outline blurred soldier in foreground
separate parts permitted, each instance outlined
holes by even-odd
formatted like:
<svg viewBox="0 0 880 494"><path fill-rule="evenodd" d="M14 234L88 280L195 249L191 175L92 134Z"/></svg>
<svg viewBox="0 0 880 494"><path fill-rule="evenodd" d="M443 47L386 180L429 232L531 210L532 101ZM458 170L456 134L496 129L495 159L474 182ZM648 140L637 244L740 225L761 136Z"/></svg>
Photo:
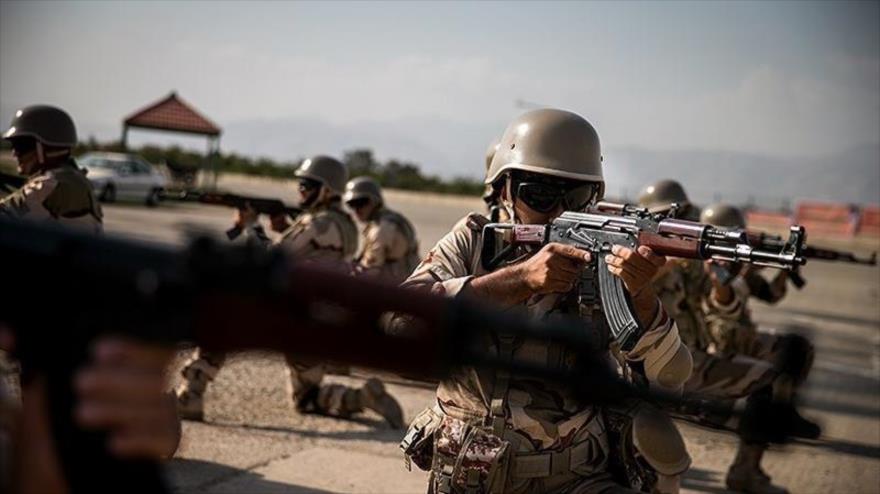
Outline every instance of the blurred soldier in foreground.
<svg viewBox="0 0 880 494"><path fill-rule="evenodd" d="M645 187L639 195L638 201L641 206L646 208L653 213L668 213L672 204L678 204L678 209L674 216L680 219L695 221L699 218L700 210L691 202L680 183L674 180L669 179L665 179Z"/></svg>
<svg viewBox="0 0 880 494"><path fill-rule="evenodd" d="M180 423L177 417L173 400L166 391L165 370L173 353L168 349L108 338L98 341L94 347L92 361L72 377L77 401L74 413L77 424L82 428L107 431L110 452L121 458L170 458L177 448L180 438ZM29 493L68 492L68 488L53 441L50 423L46 381L40 376L22 376L21 404L0 398L0 491ZM0 326L0 348L10 352L14 344L10 333Z"/></svg>
<svg viewBox="0 0 880 494"><path fill-rule="evenodd" d="M307 160L296 170L302 207L306 211L292 224L287 224L286 215L280 214L271 218L272 229L282 235L272 242L257 221L259 216L252 209L238 210L234 223L247 234L250 241L287 250L295 259L337 264L341 267L351 262L357 247L357 230L352 219L342 208L341 198L348 176L345 165L330 157L318 156ZM403 427L402 411L396 401L386 392L383 384L376 379L369 379L360 390L337 384L320 385L327 368L320 363L294 361L286 357L290 374L291 391L296 409L304 413L310 412L342 417L348 417L369 408L382 415L393 428ZM197 351L182 369L183 381L177 390L179 409L182 417L193 420L203 420L204 394L208 385L215 377L226 356Z"/></svg>
<svg viewBox="0 0 880 494"><path fill-rule="evenodd" d="M84 172L77 167L71 156L71 152L77 141L76 129L70 116L62 110L51 106L35 105L18 110L3 138L11 143L14 155L18 163L18 172L28 177L27 182L18 190L0 200L0 213L34 220L57 221L66 225L82 227L97 232L102 229L102 212Z"/></svg>
<svg viewBox="0 0 880 494"><path fill-rule="evenodd" d="M357 177L347 183L343 197L344 202L364 225L362 233L360 252L355 260L354 269L356 275L379 276L389 281L399 284L410 275L419 262L418 243L413 226L404 216L385 207L380 186L370 177Z"/></svg>
<svg viewBox="0 0 880 494"><path fill-rule="evenodd" d="M694 361L694 371L684 390L712 395L733 401L738 400L762 400L771 398L777 388L784 388L792 372L788 369L776 369L773 363L773 353L767 352L763 357L738 351L731 342L737 333L746 312L747 294L734 288L729 281L729 271L737 267L711 261L705 262L672 258L654 279L654 286L667 311L676 322L682 339L690 348ZM729 488L749 493L783 493L787 491L771 484L770 478L759 466L767 444L741 437L736 459L729 469L726 481ZM688 200L682 187L677 182L665 180L647 187L641 197L641 205L658 212L667 210L660 201L686 201L685 216L691 215L695 210ZM810 437L816 434L816 426L797 416L799 435ZM734 427L729 421L729 417L701 416L702 420L712 425ZM715 225L711 214L701 219ZM721 227L734 225L715 224Z"/></svg>
<svg viewBox="0 0 880 494"><path fill-rule="evenodd" d="M568 390L545 381L517 379L506 373L467 367L438 385L436 405L422 412L411 425L401 445L412 462L430 471L429 492L579 492L632 492L630 485L662 492L678 492L678 476L691 462L678 431L666 416L645 406L628 411L634 418L623 432L613 425L623 413L579 402ZM478 214L470 214L437 244L403 285L455 297L468 297L523 313L523 317L552 318L560 314L581 315L585 330L595 331L613 346L599 302L581 303L573 288L591 254L571 246L551 243L536 251L523 249L515 259L488 273L481 264L482 228L489 220ZM486 182L500 192L500 202L512 221L534 224L548 223L566 210L581 211L603 196L604 187L598 134L581 116L561 110L544 109L523 114L509 125L493 158ZM676 327L659 302L649 281L666 260L646 247L636 249L616 248L608 255L610 272L622 278L645 330L631 352L622 352L619 360L653 386L676 390L687 380L691 369L690 354L679 340ZM540 365L566 368L579 358L554 345L522 343L501 332L485 349L503 359L529 355ZM391 331L412 330L406 317L395 317ZM632 479L652 471L655 483L647 485Z"/></svg>

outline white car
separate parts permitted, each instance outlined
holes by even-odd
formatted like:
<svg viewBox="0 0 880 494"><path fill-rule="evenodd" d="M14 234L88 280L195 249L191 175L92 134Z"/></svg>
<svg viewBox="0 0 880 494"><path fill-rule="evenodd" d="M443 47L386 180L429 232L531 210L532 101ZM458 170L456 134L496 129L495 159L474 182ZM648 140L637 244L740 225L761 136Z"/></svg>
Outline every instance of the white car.
<svg viewBox="0 0 880 494"><path fill-rule="evenodd" d="M88 171L87 176L100 200L104 202L113 202L120 199L143 202L150 206L155 206L159 202L163 189L167 186L168 178L140 156L131 154L100 152L93 152L84 155L76 159L77 164Z"/></svg>

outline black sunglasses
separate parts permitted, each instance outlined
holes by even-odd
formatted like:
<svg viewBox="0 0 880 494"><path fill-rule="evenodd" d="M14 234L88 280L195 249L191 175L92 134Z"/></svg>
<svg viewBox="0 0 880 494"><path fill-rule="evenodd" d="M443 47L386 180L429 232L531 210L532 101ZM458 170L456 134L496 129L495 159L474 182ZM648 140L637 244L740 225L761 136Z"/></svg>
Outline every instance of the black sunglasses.
<svg viewBox="0 0 880 494"><path fill-rule="evenodd" d="M540 213L547 213L553 211L561 204L566 211L583 211L595 198L598 189L596 184L571 181L552 181L546 180L534 181L531 176L522 181L513 181L514 196L522 201L533 210Z"/></svg>
<svg viewBox="0 0 880 494"><path fill-rule="evenodd" d="M299 178L299 189L302 191L312 191L320 188L322 184L320 181L308 178Z"/></svg>
<svg viewBox="0 0 880 494"><path fill-rule="evenodd" d="M346 203L351 209L356 210L362 208L366 206L370 203L370 199L366 198L360 198L356 199L352 199Z"/></svg>

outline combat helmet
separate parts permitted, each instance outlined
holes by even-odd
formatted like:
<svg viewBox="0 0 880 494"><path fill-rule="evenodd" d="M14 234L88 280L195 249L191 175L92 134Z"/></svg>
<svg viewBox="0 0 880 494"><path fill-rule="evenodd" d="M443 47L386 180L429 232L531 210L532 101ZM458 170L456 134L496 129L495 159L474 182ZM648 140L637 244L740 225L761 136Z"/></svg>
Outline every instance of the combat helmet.
<svg viewBox="0 0 880 494"><path fill-rule="evenodd" d="M599 184L598 199L604 194L604 180L602 170L602 160L599 137L593 126L582 117L571 112L555 109L539 109L522 114L509 124L500 142L488 169L485 184L494 184L508 171L517 170L562 178L595 183Z"/></svg>
<svg viewBox="0 0 880 494"><path fill-rule="evenodd" d="M64 111L56 107L45 105L34 105L17 110L8 129L3 135L3 139L10 140L22 137L31 137L43 145L60 148L74 148L77 143L77 135L74 123L70 116Z"/></svg>
<svg viewBox="0 0 880 494"><path fill-rule="evenodd" d="M493 139L486 150L485 157L486 177L488 175L494 156L498 149L500 143L497 139ZM482 198L486 203L491 205L496 200L496 191L493 184L487 183L485 186Z"/></svg>
<svg viewBox="0 0 880 494"><path fill-rule="evenodd" d="M700 216L700 222L712 225L720 228L733 229L741 229L746 227L745 217L739 209L731 205L724 203L716 203L708 206L703 209Z"/></svg>
<svg viewBox="0 0 880 494"><path fill-rule="evenodd" d="M366 198L371 200L376 204L382 204L383 200L381 188L375 180L366 176L361 176L354 178L347 183L345 187L345 191L343 195L343 202L347 203L353 200L362 199Z"/></svg>
<svg viewBox="0 0 880 494"><path fill-rule="evenodd" d="M336 194L343 194L348 177L347 167L339 161L331 157L319 155L305 160L295 172L295 177L310 179L320 182L329 189Z"/></svg>
<svg viewBox="0 0 880 494"><path fill-rule="evenodd" d="M638 200L639 204L653 212L663 212L667 211L672 203L676 203L683 208L690 206L691 203L683 187L679 182L669 179L664 179L645 187L640 194Z"/></svg>

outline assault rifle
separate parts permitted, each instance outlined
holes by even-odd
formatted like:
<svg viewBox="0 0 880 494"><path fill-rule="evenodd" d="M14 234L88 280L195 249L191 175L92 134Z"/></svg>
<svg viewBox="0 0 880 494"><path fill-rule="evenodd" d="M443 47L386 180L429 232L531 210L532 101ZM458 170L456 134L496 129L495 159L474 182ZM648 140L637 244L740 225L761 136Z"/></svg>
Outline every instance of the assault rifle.
<svg viewBox="0 0 880 494"><path fill-rule="evenodd" d="M4 259L4 272L17 282L0 285L0 299L5 303L0 320L15 333L15 357L20 361L24 383L38 374L46 379L52 432L65 477L72 492L167 492L155 462L120 460L106 452L106 434L78 429L72 419L75 400L70 378L85 361L90 344L101 335L113 333L140 340L169 344L191 341L211 352L262 349L438 380L460 365L508 369L511 374L561 382L592 403L611 403L634 397L681 404L680 397L628 386L616 376L593 332L585 331L581 321L558 319L550 323L533 321L517 313L487 310L485 304L409 290L367 279L352 278L336 269L292 261L282 253L246 246L221 246L208 239L197 239L187 251L88 234L41 223L28 223L0 218L0 259ZM559 369L536 364L530 357L500 358L486 346L497 331L506 331L522 341L560 344L580 357L572 368ZM761 417L740 422L760 429L752 432L769 441L784 441L789 404L762 403L745 410ZM385 331L382 322L389 311L412 318L407 331ZM34 294L43 292L52 288L51 310L33 310ZM713 402L690 396L687 401L702 409L713 410Z"/></svg>
<svg viewBox="0 0 880 494"><path fill-rule="evenodd" d="M303 212L301 208L289 206L278 199L265 198L246 196L223 192L213 192L194 190L170 190L161 192L160 198L164 200L188 202L196 202L204 204L225 206L240 209L249 207L261 214L272 215L286 214L293 220ZM226 232L227 237L232 240L238 237L242 232L241 228L235 226Z"/></svg>
<svg viewBox="0 0 880 494"><path fill-rule="evenodd" d="M820 248L807 245L803 249L803 255L805 259L813 259L823 261L827 261L844 262L872 266L877 265L877 253L873 252L869 257L857 257L855 253L837 250ZM749 243L757 248L774 250L780 248L785 242L781 236L757 231L748 231ZM788 274L789 279L796 288L801 289L806 284L806 280L801 276L799 269L794 269Z"/></svg>
<svg viewBox="0 0 880 494"><path fill-rule="evenodd" d="M648 246L659 255L696 259L709 259L791 270L806 263L802 250L806 233L802 226L791 226L789 240L772 249L755 248L749 245L747 231L721 229L705 224L671 218L664 214L651 213L646 209L624 204L601 203L589 212L565 212L550 224L540 225L491 223L484 226L482 253L484 269L492 270L511 256L520 245L541 245L552 242L569 244L592 253L591 269L585 269L578 284L579 299L602 304L611 333L624 351L632 349L644 331L634 314L631 300L620 279L609 272L604 258L615 244L634 249L641 245ZM507 245L498 249L498 232Z"/></svg>

